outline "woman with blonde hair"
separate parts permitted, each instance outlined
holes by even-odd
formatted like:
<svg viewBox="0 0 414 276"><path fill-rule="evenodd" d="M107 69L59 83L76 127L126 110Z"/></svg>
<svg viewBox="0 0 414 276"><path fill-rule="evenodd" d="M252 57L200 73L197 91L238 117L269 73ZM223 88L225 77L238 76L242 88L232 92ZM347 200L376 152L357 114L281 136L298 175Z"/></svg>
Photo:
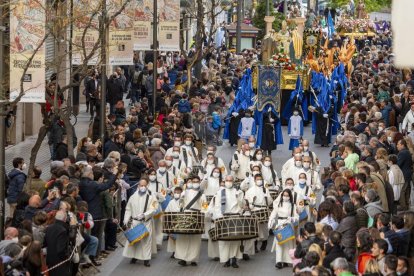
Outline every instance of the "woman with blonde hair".
<svg viewBox="0 0 414 276"><path fill-rule="evenodd" d="M318 265L322 266L323 265L323 261L324 257L323 252L319 245L315 243L314 243L310 245L308 253L309 252L315 252L320 256Z"/></svg>
<svg viewBox="0 0 414 276"><path fill-rule="evenodd" d="M87 145L92 144L92 139L88 137L84 137L81 139L80 140L77 145L77 154L79 154L81 152L85 154L86 154L86 149Z"/></svg>
<svg viewBox="0 0 414 276"><path fill-rule="evenodd" d="M375 160L376 160L380 168L379 172L381 176L382 176L384 180L388 181L388 169L387 165L388 157L388 153L386 149L384 148L378 148L375 155Z"/></svg>
<svg viewBox="0 0 414 276"><path fill-rule="evenodd" d="M375 259L371 259L367 261L365 265L365 269L363 275L364 276L382 276L378 263Z"/></svg>

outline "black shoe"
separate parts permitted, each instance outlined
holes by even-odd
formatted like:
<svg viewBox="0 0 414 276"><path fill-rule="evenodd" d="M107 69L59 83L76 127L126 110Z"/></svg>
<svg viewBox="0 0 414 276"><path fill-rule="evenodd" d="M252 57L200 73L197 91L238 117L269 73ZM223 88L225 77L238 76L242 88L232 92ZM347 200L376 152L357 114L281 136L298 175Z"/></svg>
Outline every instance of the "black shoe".
<svg viewBox="0 0 414 276"><path fill-rule="evenodd" d="M96 267L97 266L101 266L102 264L100 262L96 261L94 257L90 257L91 263Z"/></svg>
<svg viewBox="0 0 414 276"><path fill-rule="evenodd" d="M187 264L184 260L180 260L179 262L178 260L178 264L182 266L186 266Z"/></svg>
<svg viewBox="0 0 414 276"><path fill-rule="evenodd" d="M289 264L287 263L283 263L283 267L289 267Z"/></svg>
<svg viewBox="0 0 414 276"><path fill-rule="evenodd" d="M239 268L239 266L236 261L233 261L232 266L234 268Z"/></svg>
<svg viewBox="0 0 414 276"><path fill-rule="evenodd" d="M150 267L150 261L149 260L145 260L144 263L145 268L146 267Z"/></svg>
<svg viewBox="0 0 414 276"><path fill-rule="evenodd" d="M173 254L169 257L173 259L175 258L175 253L171 253Z"/></svg>
<svg viewBox="0 0 414 276"><path fill-rule="evenodd" d="M243 254L243 260L247 261L251 259L250 258L248 254Z"/></svg>
<svg viewBox="0 0 414 276"><path fill-rule="evenodd" d="M230 260L228 260L224 265L223 267L230 267L231 263L230 265Z"/></svg>
<svg viewBox="0 0 414 276"><path fill-rule="evenodd" d="M276 263L275 267L278 269L282 269L283 265L283 264L279 262L280 263Z"/></svg>
<svg viewBox="0 0 414 276"><path fill-rule="evenodd" d="M132 258L130 261L130 264L136 264L137 260L136 258Z"/></svg>
<svg viewBox="0 0 414 276"><path fill-rule="evenodd" d="M191 262L191 266L197 266L197 263L195 262Z"/></svg>
<svg viewBox="0 0 414 276"><path fill-rule="evenodd" d="M213 257L213 261L219 261L221 259L219 257L215 257L214 259Z"/></svg>
<svg viewBox="0 0 414 276"><path fill-rule="evenodd" d="M263 241L260 248L261 251L265 251L267 246L267 241Z"/></svg>
<svg viewBox="0 0 414 276"><path fill-rule="evenodd" d="M104 249L107 251L115 251L115 248L114 248L110 246L109 246Z"/></svg>

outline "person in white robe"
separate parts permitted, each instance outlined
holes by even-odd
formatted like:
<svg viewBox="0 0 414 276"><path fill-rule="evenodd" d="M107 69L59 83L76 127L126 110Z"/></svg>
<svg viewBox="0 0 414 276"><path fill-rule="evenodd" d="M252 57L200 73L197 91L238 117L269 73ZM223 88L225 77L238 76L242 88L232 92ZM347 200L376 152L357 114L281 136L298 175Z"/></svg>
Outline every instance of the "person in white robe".
<svg viewBox="0 0 414 276"><path fill-rule="evenodd" d="M241 119L238 128L238 136L242 139L248 140L250 136L255 136L256 134L257 129L255 120L250 116L252 116L252 112L251 110L247 110L244 117Z"/></svg>
<svg viewBox="0 0 414 276"><path fill-rule="evenodd" d="M297 208L298 214L300 214L305 211L307 215L306 219L302 219L303 217L301 219L300 224L304 224L307 220L312 220L313 213L312 210L316 205L316 197L315 193L310 186L311 185L307 185L307 177L306 173L303 172L299 174L299 179L297 183L294 187L294 190L297 194L297 198L294 198L295 202L297 202Z"/></svg>
<svg viewBox="0 0 414 276"><path fill-rule="evenodd" d="M173 176L173 186L180 185L182 185L183 180L179 177L181 176L180 169L174 166L173 163L174 160L172 155L166 155L165 158L166 165L167 171L168 172Z"/></svg>
<svg viewBox="0 0 414 276"><path fill-rule="evenodd" d="M216 156L216 148L214 145L211 145L207 146L207 154L206 158L202 160L200 165L204 168L204 174L199 177L203 178L205 176L210 176L212 171L215 167L219 167L221 170L223 175L227 175L227 169L224 162L221 158Z"/></svg>
<svg viewBox="0 0 414 276"><path fill-rule="evenodd" d="M279 178L277 173L273 166L271 156L266 156L264 157L263 166L261 167L261 171L266 188L267 187L271 189L279 190L281 187Z"/></svg>
<svg viewBox="0 0 414 276"><path fill-rule="evenodd" d="M294 162L293 166L289 167L285 174L282 175L282 182L285 183L287 178L292 178L296 184L298 181L298 177L299 173L303 172L302 161L302 156L300 155L295 155L294 158Z"/></svg>
<svg viewBox="0 0 414 276"><path fill-rule="evenodd" d="M157 181L162 184L162 186L166 188L167 190L171 189L174 185L174 175L168 171L167 170L167 165L165 160L161 160L158 162L157 177Z"/></svg>
<svg viewBox="0 0 414 276"><path fill-rule="evenodd" d="M175 258L181 260L177 263L185 267L189 261L192 266L196 266L199 259L200 252L201 246L201 235L197 234L186 235L184 234L178 234L176 240L176 247ZM200 178L197 176L192 176L191 182L187 182L187 186L185 191L182 196L184 209L182 210L185 212L201 212L203 203L207 201L206 200L205 196L200 188ZM195 201L192 199L196 199Z"/></svg>
<svg viewBox="0 0 414 276"><path fill-rule="evenodd" d="M214 214L213 219L221 218L226 214L241 214L243 209L244 203L243 191L237 190L233 187L234 180L233 176L230 175L225 177L225 188L218 191L215 197ZM234 268L238 268L237 259L242 259L242 252L240 251L241 241L218 241L219 245L220 258L220 262L224 264L225 267L233 266Z"/></svg>
<svg viewBox="0 0 414 276"><path fill-rule="evenodd" d="M309 140L305 139L302 140L302 144L301 146L303 150L302 155L303 153L303 157L308 156L311 158L312 162L312 169L313 167L316 171L317 170L317 166L319 166L319 160L315 152L311 151L309 148Z"/></svg>
<svg viewBox="0 0 414 276"><path fill-rule="evenodd" d="M256 149L253 153L252 160L250 162L250 168L255 165L263 166L263 162L262 164L263 158L263 150L259 149Z"/></svg>
<svg viewBox="0 0 414 276"><path fill-rule="evenodd" d="M263 178L261 174L256 174L254 178L255 181L255 185L248 189L245 194L245 198L249 203L250 210L253 212L255 211L264 210L268 211L273 202L272 198L268 189L264 187L264 182ZM269 237L269 231L267 223L259 223L259 235L258 239L254 242L255 246L255 252L258 252L257 247L257 241L261 241L261 246L260 250L262 251L266 250L268 237Z"/></svg>
<svg viewBox="0 0 414 276"><path fill-rule="evenodd" d="M321 202L323 194L323 192L320 174L317 170L313 169L313 165L312 160L310 156L304 156L303 159L303 170L307 177L307 185L310 187L313 192L313 196L315 197L315 202L316 206L313 207L319 208L318 207Z"/></svg>
<svg viewBox="0 0 414 276"><path fill-rule="evenodd" d="M160 183L157 178L157 172L153 169L149 169L148 172L148 176L149 180L148 187L149 192L158 200L159 204L159 209L154 217L154 239L155 239L158 250L161 248L163 240L162 223L161 212L161 206L160 204L165 201L166 198L167 188Z"/></svg>
<svg viewBox="0 0 414 276"><path fill-rule="evenodd" d="M173 148L178 148L180 151L182 144L182 140L180 136L175 136L173 142L174 140L173 147L168 148L165 155L173 155L173 153L176 149Z"/></svg>
<svg viewBox="0 0 414 276"><path fill-rule="evenodd" d="M254 177L258 174L261 174L261 166L259 165L254 165L251 169L251 173L248 173L248 177L247 177L242 181L240 185L240 189L245 192L245 190L246 192L249 188L254 187L255 183Z"/></svg>
<svg viewBox="0 0 414 276"><path fill-rule="evenodd" d="M281 174L282 179L282 183L286 183L285 182L288 177L286 176L289 170L295 163L294 157L297 156L302 156L302 148L298 147L299 148L295 148L292 152L292 157L286 161L282 167Z"/></svg>
<svg viewBox="0 0 414 276"><path fill-rule="evenodd" d="M127 225L132 218L132 228L140 224L144 224L150 234L130 247L128 240L126 243L123 252L123 256L127 258L131 258L131 263L134 264L138 260L143 260L145 266L149 267L152 253L153 253L153 216L159 208L159 203L155 196L149 193L148 188L148 182L143 178L139 183L138 189L130 198L127 202L124 219L124 225Z"/></svg>
<svg viewBox="0 0 414 276"><path fill-rule="evenodd" d="M193 136L189 134L186 134L184 138L184 145L181 146L181 153L180 160L184 161L185 166L189 168L193 168L193 166L195 166L199 165L198 152L197 148L194 146L193 141Z"/></svg>
<svg viewBox="0 0 414 276"><path fill-rule="evenodd" d="M253 135L248 138L247 143L249 145L250 153L251 158L253 158L253 156L257 148L256 145L256 140L255 135L254 137Z"/></svg>
<svg viewBox="0 0 414 276"><path fill-rule="evenodd" d="M207 232L208 238L208 257L214 260L215 261L219 261L220 259L219 245L218 241L213 241ZM215 227L214 221L212 221L212 217L214 216L215 196L214 195L210 202L206 213L205 216L209 219L210 223L209 225L205 225L207 231ZM221 190L224 187L220 187Z"/></svg>
<svg viewBox="0 0 414 276"><path fill-rule="evenodd" d="M181 199L181 194L183 190L181 186L177 186L173 188L172 192L173 192L172 196L173 198L168 204L165 210L165 212L180 212L183 207L183 200L179 200ZM168 237L167 250L167 252L172 253L171 258L175 258L176 242L176 235L171 233Z"/></svg>
<svg viewBox="0 0 414 276"><path fill-rule="evenodd" d="M283 227L287 223L296 223L298 220L298 216L295 205L293 202L293 198L291 190L285 189L282 193L281 200L273 202L273 210L269 218L269 223L268 225L269 229L275 229L279 227ZM275 236L271 252L276 251L276 268L280 269L285 266L292 263L291 258L288 251L295 248L295 239L286 242L280 245L279 245Z"/></svg>
<svg viewBox="0 0 414 276"><path fill-rule="evenodd" d="M231 173L235 178L236 181L240 181L246 178L248 172L250 172L250 168L249 166L251 158L250 155L250 150L248 145L244 144L241 148L241 151L239 152L236 151L232 158L231 165Z"/></svg>
<svg viewBox="0 0 414 276"><path fill-rule="evenodd" d="M175 175L179 174L185 170L186 168L185 162L180 159L181 153L181 147L178 147L174 146L173 148L172 146L173 152L172 150L171 155L173 158L172 166L177 169L173 170L173 174ZM168 156L169 154L167 153L166 155Z"/></svg>

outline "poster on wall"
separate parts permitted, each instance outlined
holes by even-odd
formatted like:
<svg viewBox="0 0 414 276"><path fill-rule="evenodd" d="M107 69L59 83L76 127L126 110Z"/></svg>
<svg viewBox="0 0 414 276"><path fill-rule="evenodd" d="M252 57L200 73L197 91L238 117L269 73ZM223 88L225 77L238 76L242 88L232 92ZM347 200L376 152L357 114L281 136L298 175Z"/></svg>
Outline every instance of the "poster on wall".
<svg viewBox="0 0 414 276"><path fill-rule="evenodd" d="M14 100L19 96L22 91L24 95L20 100L20 102L40 103L45 102L45 20L45 12L44 8L45 4L44 0L35 1L27 0L12 0L10 3L10 93L10 100ZM27 63L33 57L27 71L24 73ZM23 91L21 89L21 81L23 75Z"/></svg>
<svg viewBox="0 0 414 276"><path fill-rule="evenodd" d="M108 47L109 65L133 65L133 43L132 39L133 35L135 11L131 7L131 2L129 1L127 5L123 8L126 0L107 0L108 15L112 18L112 15L121 11L110 23L109 30Z"/></svg>
<svg viewBox="0 0 414 276"><path fill-rule="evenodd" d="M159 34L158 32L159 50L162 51L179 51L180 49L179 45L180 33L180 0L161 0L157 2L159 7L158 13L159 17Z"/></svg>
<svg viewBox="0 0 414 276"><path fill-rule="evenodd" d="M147 50L151 50L152 40L152 24L153 18L152 14L153 10L153 0L136 0L134 10L135 12L133 29L133 49L136 51Z"/></svg>
<svg viewBox="0 0 414 276"><path fill-rule="evenodd" d="M88 61L88 65L94 65L98 64L100 51L99 48L99 19L98 14L100 6L97 2L85 0L73 0L73 19L74 17L73 32L72 57L72 65L81 65L86 58ZM96 48L93 54L90 53Z"/></svg>

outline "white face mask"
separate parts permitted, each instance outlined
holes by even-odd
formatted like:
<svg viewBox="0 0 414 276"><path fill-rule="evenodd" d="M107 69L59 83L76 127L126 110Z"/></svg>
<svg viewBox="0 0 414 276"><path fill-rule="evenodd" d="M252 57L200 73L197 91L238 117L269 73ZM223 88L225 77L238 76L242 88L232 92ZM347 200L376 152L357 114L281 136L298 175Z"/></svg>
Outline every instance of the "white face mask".
<svg viewBox="0 0 414 276"><path fill-rule="evenodd" d="M175 193L174 192L174 197L175 199L179 199L181 196L181 194Z"/></svg>
<svg viewBox="0 0 414 276"><path fill-rule="evenodd" d="M259 161L262 160L263 156L264 155L256 155L256 159Z"/></svg>
<svg viewBox="0 0 414 276"><path fill-rule="evenodd" d="M218 178L220 174L217 172L213 172L213 174L212 174L214 178Z"/></svg>
<svg viewBox="0 0 414 276"><path fill-rule="evenodd" d="M18 237L15 237L11 239L13 241L17 243L19 241Z"/></svg>
<svg viewBox="0 0 414 276"><path fill-rule="evenodd" d="M295 161L295 166L300 167L302 166L302 161Z"/></svg>
<svg viewBox="0 0 414 276"><path fill-rule="evenodd" d="M214 160L209 160L208 158L207 163L209 164L213 164L214 162Z"/></svg>
<svg viewBox="0 0 414 276"><path fill-rule="evenodd" d="M189 146L192 144L192 141L190 141L186 140L185 143L188 147Z"/></svg>
<svg viewBox="0 0 414 276"><path fill-rule="evenodd" d="M264 164L264 166L269 167L271 166L271 162L269 161L265 161Z"/></svg>
<svg viewBox="0 0 414 276"><path fill-rule="evenodd" d="M290 197L288 196L283 196L283 201L285 202L289 202L290 201Z"/></svg>
<svg viewBox="0 0 414 276"><path fill-rule="evenodd" d="M175 147L180 147L181 146L181 142L179 141L175 141L174 144Z"/></svg>
<svg viewBox="0 0 414 276"><path fill-rule="evenodd" d="M159 172L161 173L165 173L166 169L165 167L159 167Z"/></svg>
<svg viewBox="0 0 414 276"><path fill-rule="evenodd" d="M257 186L259 187L263 186L263 180L257 180L256 183Z"/></svg>
<svg viewBox="0 0 414 276"><path fill-rule="evenodd" d="M172 161L170 160L166 160L166 164L169 168L172 164Z"/></svg>
<svg viewBox="0 0 414 276"><path fill-rule="evenodd" d="M198 190L200 187L200 183L193 183L193 188L194 190Z"/></svg>
<svg viewBox="0 0 414 276"><path fill-rule="evenodd" d="M192 182L188 182L186 186L188 190L189 189L192 189L193 187L193 186Z"/></svg>
<svg viewBox="0 0 414 276"><path fill-rule="evenodd" d="M378 131L381 132L385 129L384 128L380 126L379 128L378 126Z"/></svg>
<svg viewBox="0 0 414 276"><path fill-rule="evenodd" d="M299 179L299 184L303 184L302 185L306 183L306 179Z"/></svg>
<svg viewBox="0 0 414 276"><path fill-rule="evenodd" d="M306 163L308 162L304 163L303 162L303 167L306 169L310 168L310 163Z"/></svg>
<svg viewBox="0 0 414 276"><path fill-rule="evenodd" d="M255 143L249 143L249 147L252 148L256 147L255 146Z"/></svg>
<svg viewBox="0 0 414 276"><path fill-rule="evenodd" d="M22 170L26 170L27 166L25 162L22 166Z"/></svg>
<svg viewBox="0 0 414 276"><path fill-rule="evenodd" d="M391 143L393 139L391 139L393 138L388 136L387 139L388 142Z"/></svg>
<svg viewBox="0 0 414 276"><path fill-rule="evenodd" d="M227 181L225 182L225 186L227 189L231 189L233 186L233 182L229 181Z"/></svg>
<svg viewBox="0 0 414 276"><path fill-rule="evenodd" d="M175 159L179 158L179 152L173 152L172 156L173 154L173 158L177 158Z"/></svg>
<svg viewBox="0 0 414 276"><path fill-rule="evenodd" d="M150 181L155 181L156 179L156 175L150 175L149 178Z"/></svg>
<svg viewBox="0 0 414 276"><path fill-rule="evenodd" d="M293 185L288 185L287 184L286 189L293 190Z"/></svg>
<svg viewBox="0 0 414 276"><path fill-rule="evenodd" d="M147 188L145 187L140 187L139 190L140 193L145 193L147 190Z"/></svg>
<svg viewBox="0 0 414 276"><path fill-rule="evenodd" d="M298 111L294 111L293 114L293 115L297 116L299 114Z"/></svg>
<svg viewBox="0 0 414 276"><path fill-rule="evenodd" d="M250 156L250 151L246 151L244 152L245 156Z"/></svg>

